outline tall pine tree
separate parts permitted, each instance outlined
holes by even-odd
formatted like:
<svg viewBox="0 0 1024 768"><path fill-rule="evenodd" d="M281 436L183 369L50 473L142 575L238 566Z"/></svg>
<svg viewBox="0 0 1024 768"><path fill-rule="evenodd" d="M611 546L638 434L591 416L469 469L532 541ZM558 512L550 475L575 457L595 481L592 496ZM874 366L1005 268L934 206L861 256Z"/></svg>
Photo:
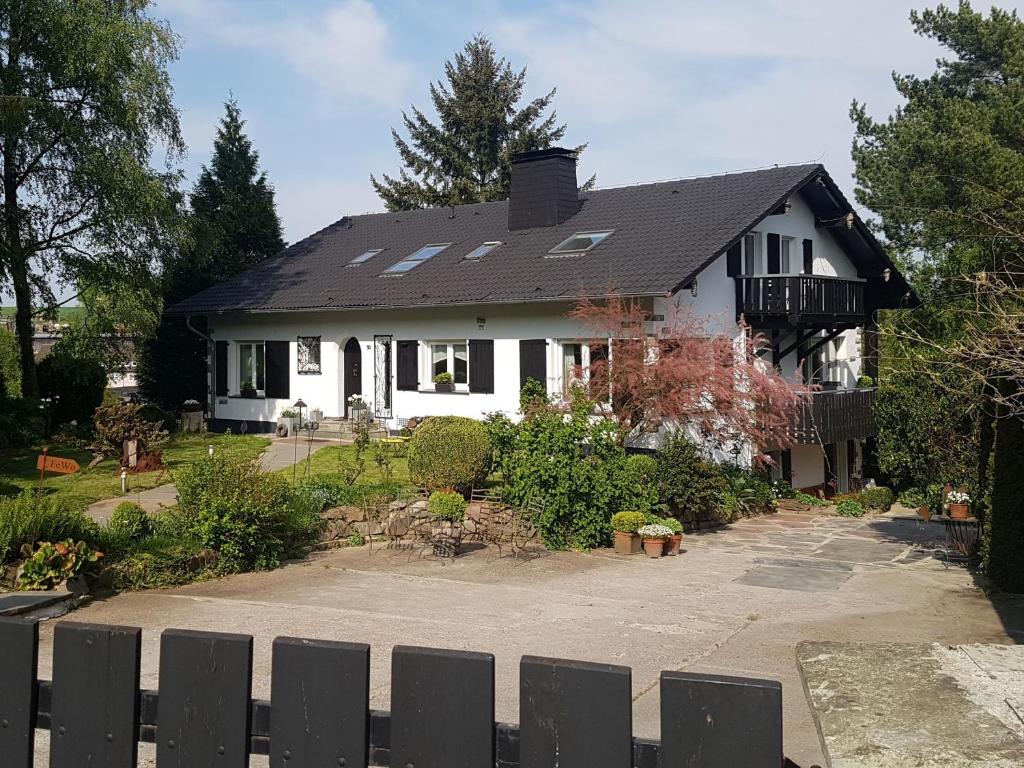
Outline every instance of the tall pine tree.
<svg viewBox="0 0 1024 768"><path fill-rule="evenodd" d="M237 103L232 99L227 102L214 142L213 155L209 165L204 165L190 197L189 245L164 263L164 306L169 306L216 283L226 280L283 249L285 245L274 199L274 189L260 169L258 154L243 131L244 125ZM182 318L164 316L154 337L144 343L139 360L139 384L146 398L176 413L187 398L206 401L206 342L187 328Z"/></svg>
<svg viewBox="0 0 1024 768"><path fill-rule="evenodd" d="M397 179L384 174L380 181L371 174L371 183L390 211L507 199L510 182L510 157L517 152L547 148L560 141L566 132L565 124L558 124L555 112L546 113L555 95L555 89L519 107L526 76L526 68L514 72L506 58L498 58L488 39L478 34L445 64L445 80L430 84L430 95L440 123L435 123L414 106L411 115L403 112L403 121L409 136L408 142L392 129L393 139L403 164ZM588 188L595 182L592 177L583 187Z"/></svg>

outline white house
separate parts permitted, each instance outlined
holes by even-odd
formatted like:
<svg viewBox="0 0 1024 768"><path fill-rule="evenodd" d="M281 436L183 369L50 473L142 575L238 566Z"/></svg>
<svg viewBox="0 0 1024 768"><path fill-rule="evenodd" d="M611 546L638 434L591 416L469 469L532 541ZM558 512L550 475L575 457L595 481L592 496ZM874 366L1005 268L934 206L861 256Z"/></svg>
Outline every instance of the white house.
<svg viewBox="0 0 1024 768"><path fill-rule="evenodd" d="M870 390L856 389L859 375L873 373L873 311L913 299L909 287L820 165L805 165L577 193L575 154L561 148L519 154L513 161L510 200L453 207L345 217L241 275L187 299L169 310L189 319L205 316L210 349L209 417L214 428L247 426L248 431L273 431L280 413L299 398L328 417L347 418L349 396L360 394L376 417L392 427L411 417L451 414L479 417L492 411L516 412L521 384L530 376L544 382L553 396L563 392L577 367L589 363L588 331L566 316L578 299L615 293L648 302L654 324L684 305L730 335L741 333L740 321L771 336L774 361L787 375L803 364L805 376L824 387L809 407L801 443L781 458L780 467L797 487L845 489L858 474L863 441L871 435ZM453 375L452 392L433 383L440 372Z"/></svg>

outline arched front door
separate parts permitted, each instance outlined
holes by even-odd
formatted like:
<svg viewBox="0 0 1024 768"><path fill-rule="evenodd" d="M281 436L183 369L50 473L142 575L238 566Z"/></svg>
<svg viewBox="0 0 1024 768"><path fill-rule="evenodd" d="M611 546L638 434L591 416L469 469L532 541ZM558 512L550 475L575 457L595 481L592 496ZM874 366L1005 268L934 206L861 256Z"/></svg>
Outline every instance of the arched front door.
<svg viewBox="0 0 1024 768"><path fill-rule="evenodd" d="M350 338L345 345L343 352L343 361L342 370L344 405L343 411L346 418L351 418L349 402L349 397L357 394L362 395L361 380L361 350L359 342L354 338Z"/></svg>

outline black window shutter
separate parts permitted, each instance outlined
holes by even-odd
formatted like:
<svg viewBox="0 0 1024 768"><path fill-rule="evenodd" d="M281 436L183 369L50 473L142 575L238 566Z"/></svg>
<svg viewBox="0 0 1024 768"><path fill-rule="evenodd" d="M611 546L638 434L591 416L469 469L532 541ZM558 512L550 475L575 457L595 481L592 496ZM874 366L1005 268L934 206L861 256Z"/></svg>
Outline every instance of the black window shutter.
<svg viewBox="0 0 1024 768"><path fill-rule="evenodd" d="M479 393L494 393L494 340L469 340L469 386L470 392Z"/></svg>
<svg viewBox="0 0 1024 768"><path fill-rule="evenodd" d="M778 274L780 271L780 236L770 232L767 236L767 253L766 266L768 274Z"/></svg>
<svg viewBox="0 0 1024 768"><path fill-rule="evenodd" d="M288 341L265 341L265 397L284 399L290 398L290 345Z"/></svg>
<svg viewBox="0 0 1024 768"><path fill-rule="evenodd" d="M734 244L727 252L727 276L734 277L742 274L741 245L742 241Z"/></svg>
<svg viewBox="0 0 1024 768"><path fill-rule="evenodd" d="M215 380L215 395L220 396L226 396L228 392L228 341L215 341L215 348L214 372Z"/></svg>
<svg viewBox="0 0 1024 768"><path fill-rule="evenodd" d="M534 340L520 340L520 389L524 386L530 377L547 387L546 347L546 340L542 339Z"/></svg>
<svg viewBox="0 0 1024 768"><path fill-rule="evenodd" d="M813 241L810 239L803 239L803 274L813 274Z"/></svg>
<svg viewBox="0 0 1024 768"><path fill-rule="evenodd" d="M418 342L414 340L399 340L397 344L397 376L396 389L403 391L414 391L418 389Z"/></svg>

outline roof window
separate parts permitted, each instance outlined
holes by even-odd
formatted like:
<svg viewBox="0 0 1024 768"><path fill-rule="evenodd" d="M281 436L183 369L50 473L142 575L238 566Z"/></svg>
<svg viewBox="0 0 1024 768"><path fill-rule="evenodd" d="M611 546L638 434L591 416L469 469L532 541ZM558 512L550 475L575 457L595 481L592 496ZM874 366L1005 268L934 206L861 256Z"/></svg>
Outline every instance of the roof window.
<svg viewBox="0 0 1024 768"><path fill-rule="evenodd" d="M346 266L357 266L367 261L383 251L385 249L372 249L364 252L346 264Z"/></svg>
<svg viewBox="0 0 1024 768"><path fill-rule="evenodd" d="M502 244L502 241L488 241L477 247L463 257L463 261L477 261L489 253Z"/></svg>
<svg viewBox="0 0 1024 768"><path fill-rule="evenodd" d="M589 251L605 240L612 234L614 230L604 230L606 231L578 232L563 241L548 253L553 256L564 255L578 255Z"/></svg>
<svg viewBox="0 0 1024 768"><path fill-rule="evenodd" d="M445 243L441 244L429 244L424 246L395 264L385 270L383 274L403 274L413 269L417 266L440 253L449 247L452 243Z"/></svg>

